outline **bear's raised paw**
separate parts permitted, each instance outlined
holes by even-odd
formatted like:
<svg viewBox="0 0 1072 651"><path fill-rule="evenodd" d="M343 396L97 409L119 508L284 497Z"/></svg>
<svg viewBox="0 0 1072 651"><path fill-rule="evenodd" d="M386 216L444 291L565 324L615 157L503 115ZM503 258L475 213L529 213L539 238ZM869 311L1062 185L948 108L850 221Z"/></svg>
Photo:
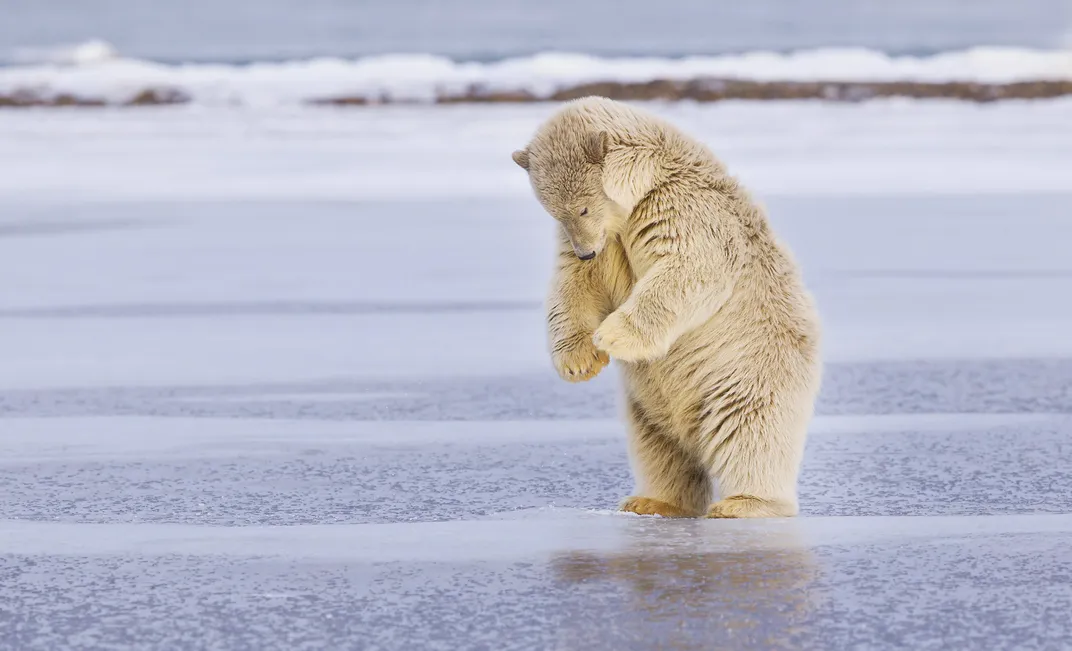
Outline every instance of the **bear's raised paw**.
<svg viewBox="0 0 1072 651"><path fill-rule="evenodd" d="M580 382L589 380L597 376L610 362L609 356L604 352L597 350L589 337L579 337L555 346L552 355L553 364L560 377L570 382Z"/></svg>
<svg viewBox="0 0 1072 651"><path fill-rule="evenodd" d="M656 346L646 340L627 315L618 310L611 313L596 330L593 337L593 343L597 349L606 353L613 358L628 362L636 362L654 358L659 356Z"/></svg>

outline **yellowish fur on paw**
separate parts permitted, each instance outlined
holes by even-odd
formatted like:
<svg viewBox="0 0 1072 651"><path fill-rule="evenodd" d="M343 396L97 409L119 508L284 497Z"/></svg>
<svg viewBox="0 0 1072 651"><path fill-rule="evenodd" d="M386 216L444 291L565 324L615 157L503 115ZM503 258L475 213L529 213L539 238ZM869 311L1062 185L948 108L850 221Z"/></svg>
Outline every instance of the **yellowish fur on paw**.
<svg viewBox="0 0 1072 651"><path fill-rule="evenodd" d="M593 342L596 348L607 353L610 357L628 362L641 361L654 356L653 347L644 340L635 326L627 316L620 311L615 311L610 314L595 331L593 338Z"/></svg>
<svg viewBox="0 0 1072 651"><path fill-rule="evenodd" d="M786 504L757 498L751 496L740 495L729 497L714 503L708 508L707 518L755 518L788 517L795 515L795 509Z"/></svg>
<svg viewBox="0 0 1072 651"><path fill-rule="evenodd" d="M597 350L589 338L581 337L574 343L552 353L553 364L560 377L570 382L580 382L589 380L597 376L610 362L609 356L604 352Z"/></svg>
<svg viewBox="0 0 1072 651"><path fill-rule="evenodd" d="M641 515L655 515L672 518L692 517L693 516L682 509L668 503L655 499L637 496L632 496L624 500L620 508L621 511L635 513Z"/></svg>

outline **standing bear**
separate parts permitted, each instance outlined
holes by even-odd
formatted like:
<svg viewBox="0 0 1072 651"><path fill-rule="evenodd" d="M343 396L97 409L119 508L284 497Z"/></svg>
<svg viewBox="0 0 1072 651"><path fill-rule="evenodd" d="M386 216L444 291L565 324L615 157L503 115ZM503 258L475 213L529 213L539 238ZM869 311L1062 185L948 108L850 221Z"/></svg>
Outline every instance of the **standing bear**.
<svg viewBox="0 0 1072 651"><path fill-rule="evenodd" d="M786 517L798 514L797 483L809 423L821 380L819 319L793 258L773 233L764 213L709 149L658 117L606 98L590 97L569 102L542 125L526 148L513 153L513 160L527 172L538 201L559 224L557 264L546 310L552 362L563 379L580 382L596 376L612 357L621 363L629 429L629 446L637 487L619 508L628 512L676 517ZM721 499L711 504L716 486Z"/></svg>

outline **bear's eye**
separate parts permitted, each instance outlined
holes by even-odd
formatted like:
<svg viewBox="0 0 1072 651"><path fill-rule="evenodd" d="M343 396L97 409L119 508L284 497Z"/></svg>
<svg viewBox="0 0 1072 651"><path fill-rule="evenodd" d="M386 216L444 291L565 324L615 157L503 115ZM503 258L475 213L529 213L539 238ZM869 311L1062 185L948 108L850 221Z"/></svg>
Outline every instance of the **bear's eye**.
<svg viewBox="0 0 1072 651"><path fill-rule="evenodd" d="M580 216L585 216L588 214L588 210L589 209L585 208L580 211Z"/></svg>

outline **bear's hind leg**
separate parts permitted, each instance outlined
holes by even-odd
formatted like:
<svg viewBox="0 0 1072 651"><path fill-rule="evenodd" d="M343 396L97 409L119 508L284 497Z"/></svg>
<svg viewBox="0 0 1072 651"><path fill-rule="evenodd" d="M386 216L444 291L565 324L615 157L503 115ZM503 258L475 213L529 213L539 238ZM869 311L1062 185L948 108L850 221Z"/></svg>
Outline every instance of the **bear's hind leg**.
<svg viewBox="0 0 1072 651"><path fill-rule="evenodd" d="M794 416L774 412L768 408L752 411L747 417L731 419L737 422L722 422L723 428L716 429L717 438L709 462L722 498L707 509L707 518L745 518L792 517L798 514L797 481L803 454L807 419L804 414ZM747 409L740 409L734 415L748 413Z"/></svg>
<svg viewBox="0 0 1072 651"><path fill-rule="evenodd" d="M697 517L702 515L710 502L712 491L712 484L708 473L697 457L682 447L679 442L656 425L637 403L631 402L629 409L630 433L630 451L637 483L637 495L623 500L620 510L645 515L659 515L667 517Z"/></svg>

